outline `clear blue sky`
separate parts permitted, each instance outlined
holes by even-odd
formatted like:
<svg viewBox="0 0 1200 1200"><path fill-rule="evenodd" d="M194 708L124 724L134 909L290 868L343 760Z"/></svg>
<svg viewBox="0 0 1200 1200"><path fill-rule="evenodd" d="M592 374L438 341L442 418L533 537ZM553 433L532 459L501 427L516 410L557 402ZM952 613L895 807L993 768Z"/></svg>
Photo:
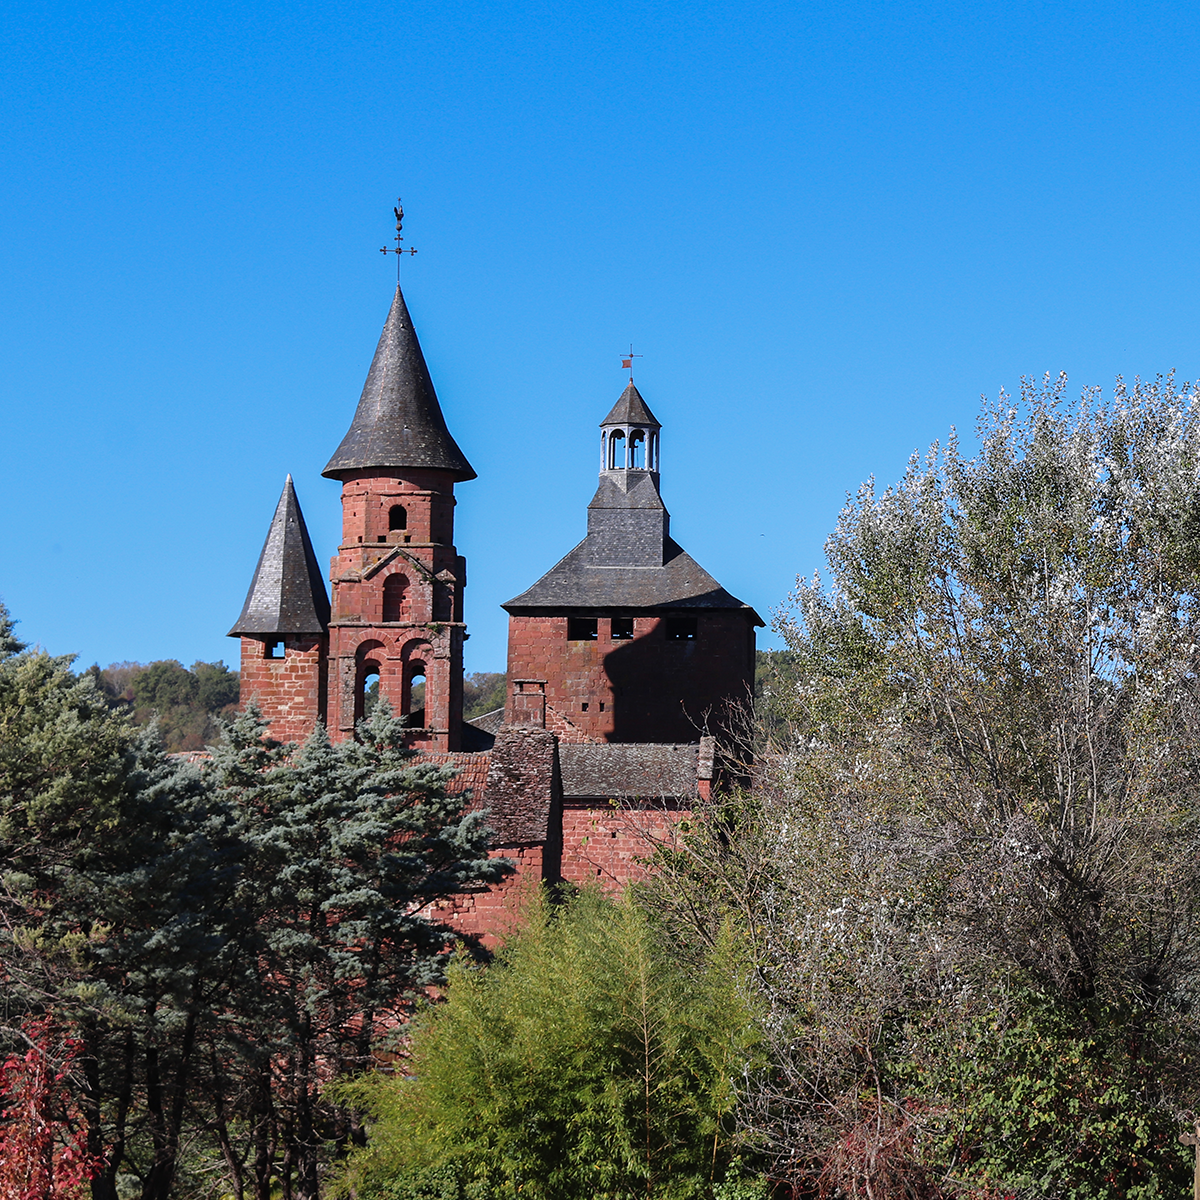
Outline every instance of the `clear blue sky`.
<svg viewBox="0 0 1200 1200"><path fill-rule="evenodd" d="M349 424L391 297L395 263L381 255L397 193L418 255L404 264L405 290L449 424L480 477L458 489L458 548L468 556L468 670L504 669L506 622L498 604L531 584L581 537L597 464L597 424L621 391L620 349L636 344L639 387L662 423L663 489L678 540L731 591L767 614L816 566L845 494L867 476L897 479L911 450L974 422L979 396L1048 370L1109 388L1115 374L1200 373L1196 291L1199 10L1188 4L1118 3L551 3L53 3L5 0L0 38L0 384L6 452L0 480L0 590L25 638L90 661L237 658L237 642L222 636L237 616L286 472L291 472L322 562L339 536L338 486L319 473Z"/></svg>

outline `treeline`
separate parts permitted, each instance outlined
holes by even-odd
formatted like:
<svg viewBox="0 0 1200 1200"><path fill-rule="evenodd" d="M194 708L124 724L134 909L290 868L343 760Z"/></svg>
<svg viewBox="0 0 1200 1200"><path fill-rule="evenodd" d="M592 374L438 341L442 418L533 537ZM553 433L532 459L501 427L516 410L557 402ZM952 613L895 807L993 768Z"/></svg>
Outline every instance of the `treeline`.
<svg viewBox="0 0 1200 1200"><path fill-rule="evenodd" d="M127 710L136 724L143 726L156 719L162 741L169 751L196 751L216 741L220 733L220 719L232 717L239 700L239 676L222 663L195 662L189 670L176 660L161 660L147 664L126 661L112 664L105 668L93 665L87 672L111 706Z"/></svg>

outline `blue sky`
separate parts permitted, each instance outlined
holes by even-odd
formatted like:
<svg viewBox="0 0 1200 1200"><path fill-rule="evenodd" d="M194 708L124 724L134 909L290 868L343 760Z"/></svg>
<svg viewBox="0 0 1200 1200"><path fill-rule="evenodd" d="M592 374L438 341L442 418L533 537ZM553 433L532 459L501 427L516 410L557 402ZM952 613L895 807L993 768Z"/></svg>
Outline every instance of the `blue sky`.
<svg viewBox="0 0 1200 1200"><path fill-rule="evenodd" d="M237 615L285 475L291 471L321 560L333 553L339 530L338 487L319 473L349 424L390 300L395 264L381 255L399 193L416 257L404 263L404 287L450 427L480 476L458 489L457 544L469 559L467 670L504 669L506 620L498 604L530 585L580 538L597 468L598 423L622 389L621 349L635 343L638 386L663 424L662 483L677 539L726 587L767 615L816 566L845 495L867 476L895 480L913 449L974 423L980 393L1017 388L1021 375L1066 370L1074 386L1171 370L1197 377L1198 9L1155 3L517 3L7 3L0 5L0 397L8 446L0 482L0 592L25 638L90 661L238 658L224 634Z"/></svg>

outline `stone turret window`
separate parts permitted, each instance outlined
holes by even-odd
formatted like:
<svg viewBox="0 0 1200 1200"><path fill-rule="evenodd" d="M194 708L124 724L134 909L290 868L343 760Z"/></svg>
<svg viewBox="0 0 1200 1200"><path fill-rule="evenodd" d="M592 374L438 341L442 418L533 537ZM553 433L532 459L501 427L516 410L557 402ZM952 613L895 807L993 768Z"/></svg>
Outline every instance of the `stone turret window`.
<svg viewBox="0 0 1200 1200"><path fill-rule="evenodd" d="M264 657L270 659L283 659L286 655L286 645L284 640L281 639L264 642Z"/></svg>
<svg viewBox="0 0 1200 1200"><path fill-rule="evenodd" d="M388 525L389 531L398 531L407 529L407 512L403 505L396 504L391 506L389 510Z"/></svg>
<svg viewBox="0 0 1200 1200"><path fill-rule="evenodd" d="M608 469L624 469L626 465L625 448L625 435L623 431L617 429L609 436Z"/></svg>
<svg viewBox="0 0 1200 1200"><path fill-rule="evenodd" d="M631 469L645 469L647 465L645 455L646 449L645 430L636 429L632 431L629 439L628 456L628 464Z"/></svg>
<svg viewBox="0 0 1200 1200"><path fill-rule="evenodd" d="M569 617L567 623L567 637L569 641L596 641L598 633L598 620L594 618L587 618Z"/></svg>

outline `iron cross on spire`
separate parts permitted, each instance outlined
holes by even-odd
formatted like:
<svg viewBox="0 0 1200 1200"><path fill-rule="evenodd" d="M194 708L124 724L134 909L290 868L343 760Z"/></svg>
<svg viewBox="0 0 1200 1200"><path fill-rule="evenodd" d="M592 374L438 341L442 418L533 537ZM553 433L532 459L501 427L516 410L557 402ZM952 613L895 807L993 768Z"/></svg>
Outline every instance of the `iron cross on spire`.
<svg viewBox="0 0 1200 1200"><path fill-rule="evenodd" d="M643 357L643 355L634 353L631 345L628 354L622 354L622 368L630 371L629 383L633 384L633 359L639 357Z"/></svg>
<svg viewBox="0 0 1200 1200"><path fill-rule="evenodd" d="M396 248L381 247L380 252L385 254L392 253L397 256L397 283L400 283L400 265L401 257L405 252L415 256L418 250L414 247L403 247L402 224L404 213L401 200L399 197L393 210L396 222L395 228L396 232L394 239Z"/></svg>

